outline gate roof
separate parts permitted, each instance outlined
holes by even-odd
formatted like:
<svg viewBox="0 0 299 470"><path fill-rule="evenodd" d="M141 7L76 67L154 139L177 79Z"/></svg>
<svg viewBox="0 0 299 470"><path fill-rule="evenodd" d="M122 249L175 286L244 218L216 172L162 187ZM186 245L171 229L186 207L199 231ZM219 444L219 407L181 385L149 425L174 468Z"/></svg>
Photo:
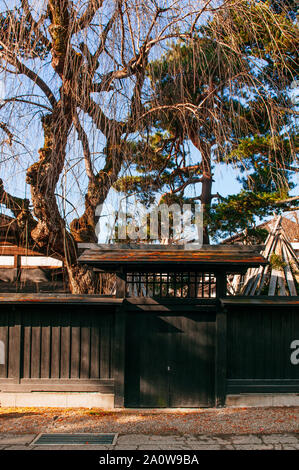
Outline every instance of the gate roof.
<svg viewBox="0 0 299 470"><path fill-rule="evenodd" d="M259 253L261 246L230 246L208 245L196 250L187 248L183 245L179 246L172 246L162 245L158 246L150 245L128 246L120 245L93 245L85 246L84 244L82 248L86 248L79 258L79 262L83 264L87 264L105 268L110 267L124 266L128 267L133 266L145 267L158 266L170 266L180 268L188 266L195 266L216 267L220 266L229 269L242 267L255 267L267 264L267 260Z"/></svg>

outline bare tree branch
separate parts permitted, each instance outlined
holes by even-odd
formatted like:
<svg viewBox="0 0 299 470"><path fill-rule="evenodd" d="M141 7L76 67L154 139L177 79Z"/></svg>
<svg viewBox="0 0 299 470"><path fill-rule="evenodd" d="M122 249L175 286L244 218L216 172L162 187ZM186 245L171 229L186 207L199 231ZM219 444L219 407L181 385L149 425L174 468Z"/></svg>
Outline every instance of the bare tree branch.
<svg viewBox="0 0 299 470"><path fill-rule="evenodd" d="M30 212L29 210L30 202L29 200L25 198L26 199L19 198L11 195L5 191L4 186L2 179L0 179L0 203L5 205L7 208L11 210L15 217L16 217L23 211Z"/></svg>
<svg viewBox="0 0 299 470"><path fill-rule="evenodd" d="M12 145L13 137L14 137L12 133L8 128L7 124L3 122L0 122L0 129L1 129L5 132L8 137L8 142L7 142L10 146Z"/></svg>
<svg viewBox="0 0 299 470"><path fill-rule="evenodd" d="M282 200L278 202L276 203L280 205L283 204L284 204L294 201L299 200L299 196L296 196Z"/></svg>
<svg viewBox="0 0 299 470"><path fill-rule="evenodd" d="M89 26L98 10L103 6L104 0L89 0L87 4L87 6L84 12L75 22L72 28L72 33L75 34L81 30L82 30Z"/></svg>
<svg viewBox="0 0 299 470"><path fill-rule="evenodd" d="M43 18L38 22L36 22L32 16L28 0L21 0L21 3L26 16L26 17L31 25L32 30L33 29L37 36L40 41L49 49L50 49L51 45L51 43L43 33L41 32L40 25L41 21L45 18Z"/></svg>
<svg viewBox="0 0 299 470"><path fill-rule="evenodd" d="M14 97L12 98L4 99L2 104L0 104L0 109L2 109L6 104L14 102L18 102L27 104L39 107L40 108L42 108L50 112L52 111L51 108L48 107L40 103L27 100L26 100L22 98Z"/></svg>
<svg viewBox="0 0 299 470"><path fill-rule="evenodd" d="M16 57L12 56L8 53L8 54L0 52L0 58L6 60L10 65L14 66L17 72L21 74L25 75L37 85L41 89L48 99L53 108L56 106L57 102L53 93L49 87L37 73L30 69L24 64L19 61Z"/></svg>
<svg viewBox="0 0 299 470"><path fill-rule="evenodd" d="M112 128L116 132L122 134L124 128L124 124L113 119L109 119L98 104L93 101L91 97L87 100L85 99L78 102L78 106L91 117L94 123L101 132L106 136L112 133Z"/></svg>
<svg viewBox="0 0 299 470"><path fill-rule="evenodd" d="M92 168L91 155L88 137L85 131L80 122L77 112L75 112L73 116L73 119L74 125L78 134L78 137L82 144L85 164L86 172L86 173L90 180L94 181L95 180L95 176Z"/></svg>
<svg viewBox="0 0 299 470"><path fill-rule="evenodd" d="M119 14L119 10L117 7L104 29L101 35L99 45L96 51L93 56L93 65L90 71L92 75L96 70L98 65L98 60L103 51L104 51L107 38L109 33L113 26L116 19Z"/></svg>

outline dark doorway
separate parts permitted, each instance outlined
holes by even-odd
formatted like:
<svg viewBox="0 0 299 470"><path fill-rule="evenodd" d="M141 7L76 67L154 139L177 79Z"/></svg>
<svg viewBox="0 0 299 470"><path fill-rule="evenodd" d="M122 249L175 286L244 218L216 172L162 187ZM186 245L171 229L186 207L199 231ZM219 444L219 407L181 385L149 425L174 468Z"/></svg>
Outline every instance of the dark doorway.
<svg viewBox="0 0 299 470"><path fill-rule="evenodd" d="M215 373L215 314L211 313L164 314L160 313L143 312L139 313L128 313L127 319L125 385L125 406L130 407L211 407L215 405L214 381Z"/></svg>

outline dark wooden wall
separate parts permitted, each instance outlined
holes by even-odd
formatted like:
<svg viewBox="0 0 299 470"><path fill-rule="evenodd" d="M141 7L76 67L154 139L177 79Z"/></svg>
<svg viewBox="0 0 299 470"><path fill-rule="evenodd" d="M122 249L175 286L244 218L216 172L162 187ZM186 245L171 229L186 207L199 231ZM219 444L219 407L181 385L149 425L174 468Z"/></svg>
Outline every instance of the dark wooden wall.
<svg viewBox="0 0 299 470"><path fill-rule="evenodd" d="M285 299L284 303L275 299L262 301L246 299L238 305L232 305L228 299L221 305L216 300L159 302L151 299L125 301L123 305L104 304L102 299L77 304L63 303L50 304L39 302L7 304L0 304L0 339L5 345L5 363L0 365L0 391L96 391L115 394L115 406L219 406L224 406L226 394L274 392L299 393L299 366L291 363L291 343L299 338L299 306ZM149 393L156 399L146 400L146 387L152 387L155 393ZM159 403L160 395L166 398Z"/></svg>
<svg viewBox="0 0 299 470"><path fill-rule="evenodd" d="M0 313L0 340L4 342L5 348L5 364L0 366L0 390L35 390L112 391L113 381L113 368L112 357L114 326L114 311L107 306L69 305L50 305L40 304L23 306L2 306Z"/></svg>
<svg viewBox="0 0 299 470"><path fill-rule="evenodd" d="M290 347L293 340L299 340L299 308L291 305L275 306L275 300L272 306L259 305L234 307L228 308L227 319L227 393L272 392L299 392L299 365L292 364L290 358L293 351Z"/></svg>

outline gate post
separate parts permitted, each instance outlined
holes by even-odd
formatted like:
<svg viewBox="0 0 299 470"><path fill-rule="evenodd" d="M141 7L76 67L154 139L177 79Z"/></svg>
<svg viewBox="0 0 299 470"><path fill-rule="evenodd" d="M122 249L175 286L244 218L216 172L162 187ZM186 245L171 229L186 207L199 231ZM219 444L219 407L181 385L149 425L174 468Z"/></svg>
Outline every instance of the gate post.
<svg viewBox="0 0 299 470"><path fill-rule="evenodd" d="M215 377L215 397L216 407L222 407L225 405L226 395L227 366L227 311L223 307L219 306L216 316L216 354Z"/></svg>
<svg viewBox="0 0 299 470"><path fill-rule="evenodd" d="M114 346L114 408L124 408L124 397L125 363L125 350L126 328L126 314L125 307L122 303L122 305L116 309L115 316L115 323Z"/></svg>
<svg viewBox="0 0 299 470"><path fill-rule="evenodd" d="M118 268L120 269L116 271L116 298L125 298L126 296L126 280L125 282L126 277L125 273L123 269L124 268Z"/></svg>

